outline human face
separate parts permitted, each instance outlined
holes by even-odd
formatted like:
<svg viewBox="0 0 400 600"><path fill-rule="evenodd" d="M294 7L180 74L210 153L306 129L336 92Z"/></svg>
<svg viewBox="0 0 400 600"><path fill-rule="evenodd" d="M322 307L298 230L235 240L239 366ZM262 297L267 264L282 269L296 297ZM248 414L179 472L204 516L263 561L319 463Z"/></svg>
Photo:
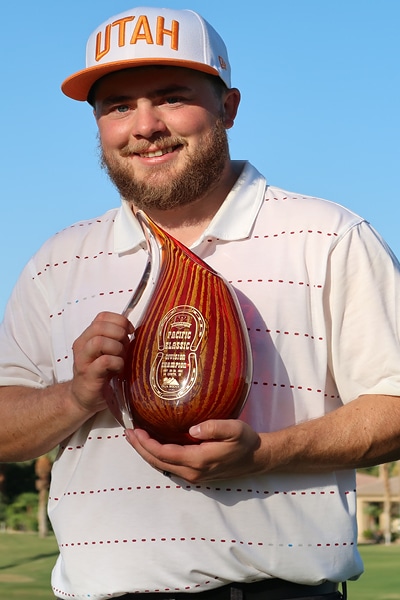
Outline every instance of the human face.
<svg viewBox="0 0 400 600"><path fill-rule="evenodd" d="M229 156L226 129L232 123L226 116L227 111L223 98L219 97L208 77L195 71L181 68L153 67L149 68L138 68L112 74L100 81L95 92L95 113L99 129L102 163L114 183L124 198L133 203L136 208L166 210L189 204L214 190L229 162Z"/></svg>

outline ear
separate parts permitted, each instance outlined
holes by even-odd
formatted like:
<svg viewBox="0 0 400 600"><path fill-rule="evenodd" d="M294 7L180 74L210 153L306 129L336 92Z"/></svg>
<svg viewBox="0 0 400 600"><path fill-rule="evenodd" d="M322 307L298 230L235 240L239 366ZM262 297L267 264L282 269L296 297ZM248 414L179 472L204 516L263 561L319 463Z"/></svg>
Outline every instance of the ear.
<svg viewBox="0 0 400 600"><path fill-rule="evenodd" d="M226 92L223 105L223 118L226 129L230 129L233 126L235 117L236 117L241 98L240 91L236 88L231 88Z"/></svg>

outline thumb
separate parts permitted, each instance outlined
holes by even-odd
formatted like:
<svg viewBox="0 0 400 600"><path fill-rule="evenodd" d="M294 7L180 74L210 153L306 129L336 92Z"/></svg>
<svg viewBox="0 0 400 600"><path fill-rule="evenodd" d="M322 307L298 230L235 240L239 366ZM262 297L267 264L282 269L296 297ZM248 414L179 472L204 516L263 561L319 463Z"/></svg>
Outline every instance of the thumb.
<svg viewBox="0 0 400 600"><path fill-rule="evenodd" d="M215 420L211 419L195 425L190 428L189 431L190 436L196 439L207 441L210 440L225 440L229 438L234 437L235 433L232 427L232 422L235 423L235 420Z"/></svg>

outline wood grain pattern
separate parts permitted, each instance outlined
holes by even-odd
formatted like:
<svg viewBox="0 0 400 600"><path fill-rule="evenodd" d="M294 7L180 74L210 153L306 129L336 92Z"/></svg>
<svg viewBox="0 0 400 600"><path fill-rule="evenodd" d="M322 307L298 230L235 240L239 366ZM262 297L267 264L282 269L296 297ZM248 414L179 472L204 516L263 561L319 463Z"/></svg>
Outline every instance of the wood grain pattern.
<svg viewBox="0 0 400 600"><path fill-rule="evenodd" d="M167 234L145 216L148 229L158 238L161 249L161 269L149 305L130 345L124 373L120 377L119 387L130 407L135 426L146 429L153 437L163 442L190 443L194 442L187 432L191 425L210 419L235 418L239 415L248 395L251 376L251 356L247 332L242 313L234 292L222 277L184 246Z"/></svg>

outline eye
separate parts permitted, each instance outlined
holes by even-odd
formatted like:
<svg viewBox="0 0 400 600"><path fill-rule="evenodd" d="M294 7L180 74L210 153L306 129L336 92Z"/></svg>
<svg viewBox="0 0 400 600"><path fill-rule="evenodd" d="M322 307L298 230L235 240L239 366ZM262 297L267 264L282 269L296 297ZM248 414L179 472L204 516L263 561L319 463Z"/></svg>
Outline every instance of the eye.
<svg viewBox="0 0 400 600"><path fill-rule="evenodd" d="M168 104L172 105L174 104L181 103L183 102L183 98L178 96L170 96L166 98L165 99L165 103Z"/></svg>
<svg viewBox="0 0 400 600"><path fill-rule="evenodd" d="M129 111L129 109L128 105L119 105L114 108L115 112L120 113L125 113Z"/></svg>

